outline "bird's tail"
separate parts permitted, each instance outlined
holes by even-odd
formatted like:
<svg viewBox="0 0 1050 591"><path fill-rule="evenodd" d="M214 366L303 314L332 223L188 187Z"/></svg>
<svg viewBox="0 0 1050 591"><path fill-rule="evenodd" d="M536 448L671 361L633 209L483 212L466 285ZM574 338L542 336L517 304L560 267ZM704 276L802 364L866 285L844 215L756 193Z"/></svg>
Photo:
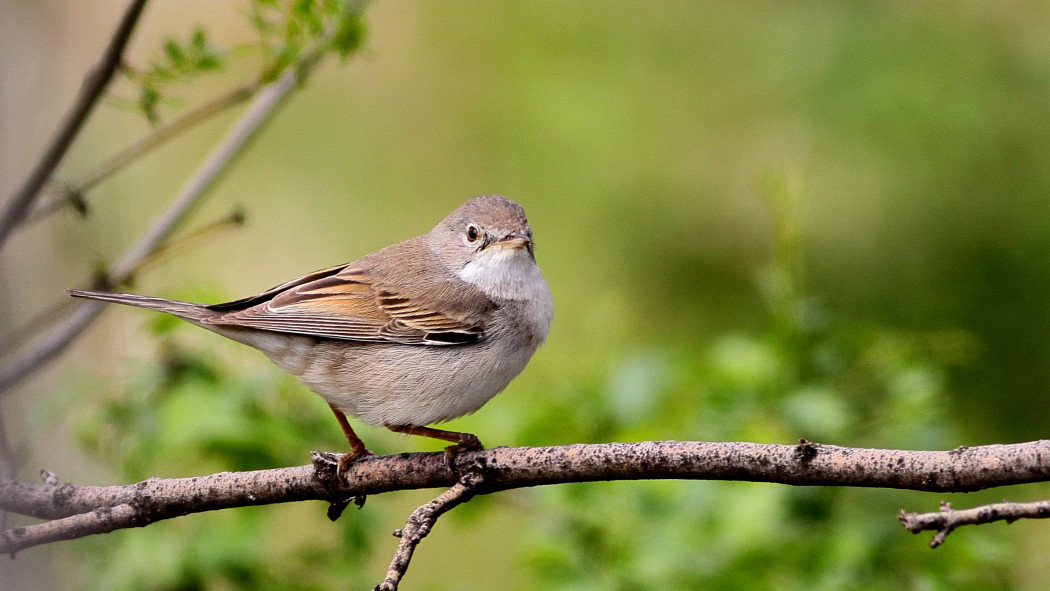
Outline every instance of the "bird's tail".
<svg viewBox="0 0 1050 591"><path fill-rule="evenodd" d="M189 321L200 321L209 316L214 316L215 312L208 310L206 305L139 295L115 293L100 291L71 289L67 291L71 296L129 305L167 313Z"/></svg>

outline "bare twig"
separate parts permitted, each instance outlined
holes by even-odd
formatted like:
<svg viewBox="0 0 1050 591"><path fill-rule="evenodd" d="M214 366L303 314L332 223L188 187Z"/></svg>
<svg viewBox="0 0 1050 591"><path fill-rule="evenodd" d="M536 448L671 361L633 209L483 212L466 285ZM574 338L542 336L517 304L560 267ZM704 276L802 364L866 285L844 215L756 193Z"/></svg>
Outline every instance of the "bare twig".
<svg viewBox="0 0 1050 591"><path fill-rule="evenodd" d="M61 352L71 342L78 337L101 312L104 306L101 302L87 301L77 306L59 327L43 338L33 349L18 356L12 361L0 368L0 398L20 381L41 368Z"/></svg>
<svg viewBox="0 0 1050 591"><path fill-rule="evenodd" d="M220 143L182 187L169 207L109 271L103 279L107 285L118 285L132 277L142 262L150 258L196 205L234 158L283 102L305 73L302 68L292 64L276 81L265 87L258 93L246 111L234 124ZM48 335L35 347L0 369L0 395L57 356L97 318L104 306L101 302L85 301L78 306L64 322Z"/></svg>
<svg viewBox="0 0 1050 591"><path fill-rule="evenodd" d="M27 319L21 321L20 325L6 332L0 342L0 360L17 352L40 333L64 319L77 304L78 300L62 299L56 301Z"/></svg>
<svg viewBox="0 0 1050 591"><path fill-rule="evenodd" d="M937 532L929 542L930 548L935 548L944 543L947 537L955 528L965 525L977 525L1000 521L1011 523L1019 519L1041 519L1050 518L1050 500L1024 503L1018 503L1003 500L1005 502L985 505L963 510L954 510L949 502L941 501L939 512L925 513L906 513L902 510L897 518L910 533L917 533L928 530Z"/></svg>
<svg viewBox="0 0 1050 591"><path fill-rule="evenodd" d="M132 276L142 261L148 259L189 213L229 164L286 99L292 89L297 87L327 53L327 43L320 43L316 49L304 55L295 63L288 65L275 81L263 87L256 95L246 111L236 122L220 143L179 191L174 201L155 223L124 255L102 279L107 285L115 285L123 282ZM78 306L64 323L40 341L37 347L24 353L9 364L0 368L0 397L21 380L38 370L60 353L87 328L102 311L104 304L97 301L85 301ZM326 39L335 33L334 28L325 34Z"/></svg>
<svg viewBox="0 0 1050 591"><path fill-rule="evenodd" d="M134 269L133 274L137 274L192 247L211 239L226 231L242 226L245 220L245 211L239 206L235 206L228 214L205 224L175 238L162 243Z"/></svg>
<svg viewBox="0 0 1050 591"><path fill-rule="evenodd" d="M381 584L375 587L375 591L397 591L400 582L407 570L415 549L421 540L427 536L440 516L455 507L472 499L477 493L477 489L484 481L484 477L479 472L468 472L455 485L431 501L417 508L408 519L404 528L395 531L393 535L400 540L385 579Z"/></svg>
<svg viewBox="0 0 1050 591"><path fill-rule="evenodd" d="M299 81L299 70L290 66L275 82L267 86L258 94L244 114L237 120L218 145L178 192L172 204L153 225L110 271L111 277L129 277L139 262L154 252L199 202L202 196L228 167L230 163L273 115Z"/></svg>
<svg viewBox="0 0 1050 591"><path fill-rule="evenodd" d="M18 191L10 198L0 213L0 248L4 244L14 228L23 221L33 201L58 165L101 95L105 90L121 62L123 53L147 0L131 0L118 27L98 64L87 76L71 110L66 117L49 147Z"/></svg>
<svg viewBox="0 0 1050 591"><path fill-rule="evenodd" d="M17 545L23 548L56 541L75 539L92 534L107 533L120 529L131 528L144 521L141 509L125 504L112 507L103 507L89 512L47 522L0 532L0 545ZM10 554L14 556L14 550Z"/></svg>
<svg viewBox="0 0 1050 591"><path fill-rule="evenodd" d="M0 479L13 479L17 468L17 461L14 451L11 449L5 426L3 413L0 411ZM7 530L9 519L9 512L0 509L0 530Z"/></svg>
<svg viewBox="0 0 1050 591"><path fill-rule="evenodd" d="M4 418L4 414L0 411L0 479L9 479L13 478L17 467L17 460L13 449L11 448L5 426Z"/></svg>
<svg viewBox="0 0 1050 591"><path fill-rule="evenodd" d="M164 243L149 257L133 269L136 275L181 251L206 240L214 237L222 231L242 225L245 217L243 210L237 206L229 214ZM74 309L80 301L65 297L39 312L8 333L0 343L0 358L4 357L5 353L17 351L26 345L31 339L51 326L64 320L70 310ZM110 286L118 286L125 282L106 277L103 281L108 281Z"/></svg>
<svg viewBox="0 0 1050 591"><path fill-rule="evenodd" d="M84 208L84 195L98 184L127 165L168 141L177 137L205 120L249 99L259 90L261 84L254 82L235 89L202 104L159 127L112 156L83 177L65 186L53 189L33 206L26 219L27 224L38 220L68 204L74 203Z"/></svg>
<svg viewBox="0 0 1050 591"><path fill-rule="evenodd" d="M849 448L804 442L794 446L737 442L640 442L529 448L503 448L461 453L455 457L466 465L479 465L485 477L484 494L515 488L576 482L653 479L731 480L803 485L876 487L941 492L963 492L1001 486L1050 480L1050 439L1018 444L980 446L950 451L919 451ZM336 477L336 455L314 453L314 465L250 472L224 473L185 479L152 479L131 485L103 487L36 485L0 479L0 509L43 519L59 519L117 505L149 506L136 526L191 513L243 506L311 500L341 503L348 498L394 491L453 486L459 477L440 452L373 457L352 463L342 478ZM0 537L0 553L13 553L32 545L19 539L13 529ZM68 539L68 531L60 528L35 542ZM77 528L79 535L99 533Z"/></svg>

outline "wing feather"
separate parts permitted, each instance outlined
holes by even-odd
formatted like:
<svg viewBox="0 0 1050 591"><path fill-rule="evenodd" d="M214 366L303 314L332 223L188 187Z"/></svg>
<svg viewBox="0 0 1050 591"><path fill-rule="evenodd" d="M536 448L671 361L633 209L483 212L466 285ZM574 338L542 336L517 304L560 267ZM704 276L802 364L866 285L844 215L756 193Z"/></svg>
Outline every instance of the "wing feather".
<svg viewBox="0 0 1050 591"><path fill-rule="evenodd" d="M203 322L350 341L373 342L390 342L419 345L456 345L474 342L484 337L484 321L496 305L467 284L453 285L449 282L394 286L378 281L368 266L359 264L333 267L315 272L296 280L275 287L259 295L209 307L219 313Z"/></svg>

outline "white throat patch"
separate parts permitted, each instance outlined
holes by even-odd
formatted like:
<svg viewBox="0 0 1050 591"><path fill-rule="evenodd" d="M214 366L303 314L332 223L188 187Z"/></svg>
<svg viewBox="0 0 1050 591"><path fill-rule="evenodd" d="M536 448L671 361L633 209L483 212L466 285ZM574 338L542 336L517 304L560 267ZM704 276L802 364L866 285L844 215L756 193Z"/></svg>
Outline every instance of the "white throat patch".
<svg viewBox="0 0 1050 591"><path fill-rule="evenodd" d="M515 300L529 299L537 296L539 291L546 291L546 286L539 269L527 251L523 249L490 247L478 252L475 256L458 274L461 279L476 286L482 291L491 297Z"/></svg>

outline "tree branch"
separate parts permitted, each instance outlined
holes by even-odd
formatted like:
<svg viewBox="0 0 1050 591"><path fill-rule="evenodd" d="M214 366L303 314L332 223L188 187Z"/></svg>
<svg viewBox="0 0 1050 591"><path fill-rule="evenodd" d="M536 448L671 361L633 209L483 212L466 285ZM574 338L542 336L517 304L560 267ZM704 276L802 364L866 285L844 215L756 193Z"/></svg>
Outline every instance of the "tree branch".
<svg viewBox="0 0 1050 591"><path fill-rule="evenodd" d="M147 0L132 0L98 64L87 76L71 110L65 119L52 143L18 191L10 198L0 214L0 248L14 229L23 221L33 201L58 165L101 95L105 90L121 62L123 53Z"/></svg>
<svg viewBox="0 0 1050 591"><path fill-rule="evenodd" d="M84 195L98 184L130 163L208 119L251 98L260 87L260 83L254 82L234 89L218 97L208 101L154 129L148 134L116 153L83 177L65 186L53 189L33 206L27 215L26 224L34 222L68 204L74 204L81 209L86 207Z"/></svg>
<svg viewBox="0 0 1050 591"><path fill-rule="evenodd" d="M453 508L472 499L477 493L477 489L484 481L484 476L477 472L470 472L465 475L452 487L433 500L417 508L408 519L404 528L397 530L392 534L400 540L384 581L375 587L374 591L396 591L400 581L406 572L415 549L419 542L428 535L439 517Z"/></svg>
<svg viewBox="0 0 1050 591"><path fill-rule="evenodd" d="M223 139L180 190L171 205L109 271L102 279L106 285L117 285L129 279L143 261L149 259L201 199L206 192L247 144L285 101L291 90L298 87L327 53L329 49L327 42L337 31L331 26L324 36L325 41L293 63L287 65L276 79L259 90L245 112L234 124ZM105 304L97 301L84 301L75 308L68 319L41 340L35 348L24 353L8 364L0 368L0 397L13 386L42 367L56 357L88 327L100 314ZM16 223L23 218L30 203L31 198L19 212Z"/></svg>
<svg viewBox="0 0 1050 591"><path fill-rule="evenodd" d="M260 90L245 112L234 124L221 141L179 191L170 206L108 272L103 279L107 285L119 285L133 276L143 261L149 259L200 201L208 190L248 142L268 120L306 73L301 65L293 64L274 82ZM0 397L17 383L57 356L97 318L106 304L95 301L85 301L77 306L68 319L50 333L36 346L0 369Z"/></svg>
<svg viewBox="0 0 1050 591"><path fill-rule="evenodd" d="M730 480L802 485L878 487L936 492L963 492L1001 486L1050 480L1050 439L1026 443L962 448L950 451L917 451L850 448L805 442L789 445L730 442L722 443L669 441L491 449L457 454L456 465L448 466L442 453L421 453L367 458L353 463L340 481L336 476L336 454L313 453L313 465L177 479L151 479L132 485L101 487L44 484L36 485L0 479L0 509L44 519L59 519L126 504L137 509L136 518L127 526L143 526L153 522L192 513L244 506L319 499L337 505L355 497L394 491L454 486L466 466L484 477L483 494L516 488L575 482L652 479ZM0 533L0 553L11 553L38 544L106 531L112 521L95 520L96 531L83 528L84 522L56 527L40 535L33 525Z"/></svg>
<svg viewBox="0 0 1050 591"><path fill-rule="evenodd" d="M941 501L939 512L927 513L906 513L902 510L898 517L903 526L913 534L928 530L936 530L937 532L928 544L933 549L943 544L947 536L956 528L963 525L977 525L1000 521L1012 522L1022 518L1037 519L1050 518L1050 499L1036 502L1020 503L1006 501L957 511L947 502Z"/></svg>
<svg viewBox="0 0 1050 591"><path fill-rule="evenodd" d="M206 240L213 238L223 231L243 225L246 216L240 206L235 206L230 213L222 217L165 242L146 259L140 262L134 269L135 275L167 258ZM62 322L79 303L78 299L64 298L37 313L12 330L0 340L0 352L19 350L40 333L50 327ZM104 278L110 285L120 285L124 282L120 279Z"/></svg>
<svg viewBox="0 0 1050 591"><path fill-rule="evenodd" d="M26 527L15 528L0 533L0 545L15 544L26 547L58 541L75 539L93 534L107 533L117 530L143 525L142 510L127 504L110 507L102 507L89 512ZM16 554L13 549L10 556Z"/></svg>

